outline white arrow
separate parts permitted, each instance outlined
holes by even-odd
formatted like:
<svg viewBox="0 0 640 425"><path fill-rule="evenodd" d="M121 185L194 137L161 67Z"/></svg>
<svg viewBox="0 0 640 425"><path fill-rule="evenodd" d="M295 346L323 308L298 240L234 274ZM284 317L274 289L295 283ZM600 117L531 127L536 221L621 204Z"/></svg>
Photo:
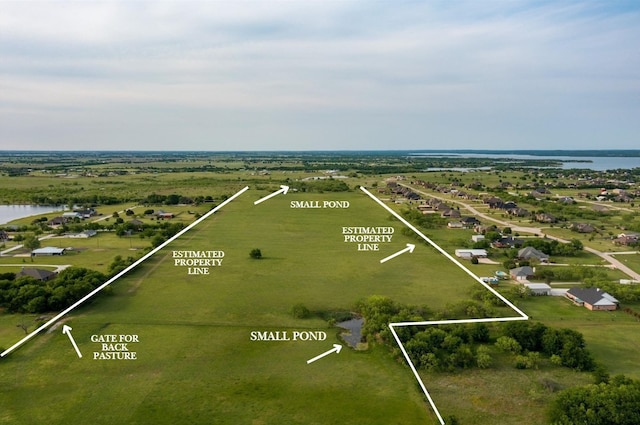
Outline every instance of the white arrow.
<svg viewBox="0 0 640 425"><path fill-rule="evenodd" d="M63 325L63 329L62 334L67 334L79 358L82 358L82 355L71 333L72 328L71 327L67 325Z"/></svg>
<svg viewBox="0 0 640 425"><path fill-rule="evenodd" d="M285 194L289 191L289 187L285 185L280 185L281 189L258 200L254 202L254 206L273 197L279 194Z"/></svg>
<svg viewBox="0 0 640 425"><path fill-rule="evenodd" d="M404 249L393 254L381 260L380 259L380 263L383 263L396 257L406 252L412 253L416 245L412 244L407 244L405 249Z"/></svg>
<svg viewBox="0 0 640 425"><path fill-rule="evenodd" d="M307 360L307 364L309 364L332 353L339 353L343 347L339 344L333 344L334 348L327 351L311 359Z"/></svg>

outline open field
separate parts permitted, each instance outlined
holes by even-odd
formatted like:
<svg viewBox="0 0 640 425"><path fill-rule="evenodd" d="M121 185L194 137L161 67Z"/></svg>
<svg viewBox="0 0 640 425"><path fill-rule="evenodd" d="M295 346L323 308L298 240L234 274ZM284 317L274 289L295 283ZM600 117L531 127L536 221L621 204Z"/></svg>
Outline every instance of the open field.
<svg viewBox="0 0 640 425"><path fill-rule="evenodd" d="M640 273L640 254L637 250L635 254L619 254L614 257L620 261L628 267L637 272Z"/></svg>
<svg viewBox="0 0 640 425"><path fill-rule="evenodd" d="M538 320L549 326L569 328L576 330L584 335L587 347L594 355L595 359L605 365L612 375L623 374L635 378L640 378L640 361L637 355L640 345L637 336L640 326L639 320L620 310L610 312L604 311L590 311L583 307L577 306L563 297L531 297L514 303L534 320ZM621 307L630 307L638 311L639 306L631 304L626 304Z"/></svg>
<svg viewBox="0 0 640 425"><path fill-rule="evenodd" d="M0 176L0 198L9 202L36 194L63 196L113 194L132 201L97 208L112 223L111 213L137 204L136 215L149 207L179 214L173 220L188 224L214 204L144 207L138 201L152 193L164 195L209 196L218 201L247 185L252 189L111 286L112 292L75 311L65 319L85 357L79 360L61 328L40 335L0 363L0 424L150 423L167 424L437 424L436 420L408 368L384 347L373 344L364 352L347 349L307 366L306 360L341 342L337 330L326 322L332 313L347 313L359 299L374 294L385 295L400 303L428 305L433 311L469 298L470 290L480 285L421 240L413 254L406 254L380 265L379 260L417 241L401 233L402 225L355 188L358 184L383 189L390 174L359 173L356 167L340 171L352 192L290 193L253 206L253 201L301 178L326 176L326 172L306 168L302 161L191 160L145 161L144 166L127 161L88 165L82 169L95 174L57 177L42 171L19 177ZM442 414L457 416L463 424L544 424L546 407L556 395L544 388L543 380L550 379L562 388L591 382L592 376L553 366L543 359L539 370L517 371L501 353L495 353L494 367L487 370L472 369L455 374L420 372ZM550 326L568 327L582 332L593 355L611 372L640 378L636 319L622 312L590 312L556 296L514 300L526 313ZM75 248L62 257L2 257L0 263L19 265L0 268L0 272L47 264L71 264L104 272L115 256L141 255L150 243L149 238L115 236L112 231L87 239L52 238L41 245ZM131 346L139 358L135 361L101 361L91 359L101 346L90 339L95 334L136 334L141 342ZM606 251L619 250L607 238L589 236L506 215L476 201L464 201L498 219L532 227ZM533 176L517 172L421 173L417 177L448 184L481 180L488 189L505 181L526 184ZM357 251L357 244L343 242L343 226L392 226L395 230L392 243L381 245L379 251ZM222 267L212 267L208 275L188 275L188 268L173 266L172 250L219 250L225 253ZM0 348L6 348L25 335L20 325L35 329L37 315L4 315L0 314ZM290 332L296 330L328 332L326 341L250 341L251 331ZM469 241L473 231L439 228L422 231L451 254ZM291 209L290 200L349 200L349 209ZM461 262L480 277L503 269L504 256L495 257L496 265ZM578 257L551 258L559 263L601 265L601 258L585 252ZM623 217L615 212L596 223L613 232ZM298 303L312 311L307 319L294 319L290 310ZM638 255L617 255L618 259L639 271ZM249 251L259 247L265 258L252 261ZM229 168L215 172L182 170L199 167ZM610 280L626 277L618 270L606 270ZM509 308L497 308L497 316L514 316ZM542 207L528 204L524 198L518 204L534 210ZM392 206L397 212L417 203ZM499 291L513 286L501 281ZM18 222L29 226L33 217ZM448 200L450 195L432 192ZM472 193L493 192L485 188ZM554 193L574 194L566 189ZM513 190L526 196L527 190ZM150 217L138 217L147 224Z"/></svg>
<svg viewBox="0 0 640 425"><path fill-rule="evenodd" d="M12 383L1 397L9 402L0 423L29 423L47 417L50 423L186 423L278 423L423 424L436 423L406 367L393 361L384 348L361 353L345 349L343 353L307 366L305 361L337 343L336 333L316 313L349 309L358 299L373 294L387 295L400 302L442 308L447 303L465 299L474 282L432 249L422 245L413 252L381 265L378 260L398 250L411 240L395 233L392 244L382 246L380 251L358 252L355 245L342 242L341 226L401 226L362 194L299 195L277 198L254 207L252 203L260 194L250 191L113 285L113 294L71 314L66 323L73 327L75 337L85 357L78 360L61 330L38 336L26 346L2 361L1 379ZM136 334L138 361L95 361L90 358L100 345L89 340L92 334ZM224 250L224 264L207 275L187 275L186 268L173 266L171 250ZM250 330L269 331L298 329L327 331L327 341L301 342L249 342ZM326 211L289 209L289 199L349 199L350 209ZM294 319L289 312L295 303L303 303L315 314L309 319ZM22 330L11 324L16 317L4 321L11 329L11 339L18 339ZM247 253L256 246L265 254L262 260L251 260ZM1 344L6 347L11 341L3 331ZM119 409L108 409L117 400ZM51 387L63 388L53 393Z"/></svg>
<svg viewBox="0 0 640 425"><path fill-rule="evenodd" d="M441 413L445 417L452 415L456 417L461 424L540 425L548 424L546 417L547 407L555 396L554 392L568 387L587 384L592 382L591 374L576 372L552 365L547 361L541 363L539 369L529 370L516 370L513 365L513 359L502 353L494 352L494 366L489 369L474 369L460 373L433 373L423 372L421 375ZM549 384L556 386L555 391L548 388Z"/></svg>

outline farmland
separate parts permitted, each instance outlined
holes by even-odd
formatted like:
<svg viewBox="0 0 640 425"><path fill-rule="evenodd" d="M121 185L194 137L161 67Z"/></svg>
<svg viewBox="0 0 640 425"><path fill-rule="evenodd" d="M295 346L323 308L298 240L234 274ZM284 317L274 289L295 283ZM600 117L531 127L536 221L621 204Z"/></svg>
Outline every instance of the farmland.
<svg viewBox="0 0 640 425"><path fill-rule="evenodd" d="M357 188L367 186L400 215L414 208L417 202L397 199L385 186L398 176L377 171L402 168L401 161L376 158L381 164L374 169L370 161L332 157L311 161L309 157L269 159L267 153L256 158L226 157L164 161L160 158L75 163L73 177L63 176L68 158L61 158L56 174L39 165L27 175L1 176L17 190L1 192L8 203L46 196L78 201L106 196L115 203L96 205L102 216L69 224L78 230L90 223L100 231L92 238L68 238L36 216L19 220L8 229L12 235L47 234L41 245L71 248L63 256L31 257L24 247L0 258L0 272L16 272L25 267L47 268L70 265L109 273L116 257L137 259L151 250L163 224L184 228L246 185L250 189L111 284L108 291L72 312L0 362L0 381L7 383L0 392L0 424L53 423L166 423L435 424L439 423L397 349L370 341L365 351L348 348L308 365L306 361L343 342L334 321L351 316L357 302L372 295L384 296L404 305L425 306L436 312L468 300L481 285L424 242ZM420 375L444 415L458 418L463 423L505 423L507 414L514 423L545 423L546 411L557 390L591 382L591 375L541 361L537 370L516 370L505 355L494 350L492 368L449 373L420 370ZM536 322L583 332L589 351L611 373L640 378L640 367L634 355L638 348L630 342L637 331L637 319L623 312L591 312L559 297L525 297L511 300ZM638 224L627 208L604 216L595 224L607 230L591 236L577 235L565 226L543 226L545 232L606 251L626 251L610 241L620 223ZM0 313L0 347L6 349L55 313ZM449 253L471 244L472 229L451 230L439 219L432 227L420 229ZM136 360L98 360L105 347L91 338L97 335L135 335L139 340L126 348L136 354ZM529 175L523 171L502 171L498 173L420 174L436 182L484 180L485 187ZM603 270L600 278L615 281L627 277L622 271L605 267L602 258L583 250L579 255L553 258L554 263ZM345 241L344 227L392 228L392 240L373 247ZM206 252L216 252L220 263L199 269L177 264L174 252ZM503 269L507 254L492 250L488 264L463 263L480 277ZM496 220L519 226L536 226L530 218L514 218L476 202L468 202ZM318 340L294 341L287 337L253 342L253 332L290 337L295 331L327 336ZM404 248L409 243L417 243L416 250L381 265L380 260ZM61 326L70 325L83 357L78 359ZM615 256L637 272L637 253ZM296 189L257 204L253 203L275 193L282 183ZM167 205L149 203L172 196L193 202ZM339 163L350 167L328 176L321 168ZM495 317L515 316L512 309L493 305ZM504 282L497 289L510 298L515 284ZM310 208L329 200L345 208ZM162 220L149 211L170 211L173 217ZM308 313L301 317L291 313L301 305ZM509 400L515 400L509 412L498 408ZM259 247L262 259L252 259L249 253ZM6 241L3 249L16 247L20 242ZM135 219L139 228L120 227ZM625 303L626 307L640 311L638 303ZM453 198L431 189L435 196Z"/></svg>

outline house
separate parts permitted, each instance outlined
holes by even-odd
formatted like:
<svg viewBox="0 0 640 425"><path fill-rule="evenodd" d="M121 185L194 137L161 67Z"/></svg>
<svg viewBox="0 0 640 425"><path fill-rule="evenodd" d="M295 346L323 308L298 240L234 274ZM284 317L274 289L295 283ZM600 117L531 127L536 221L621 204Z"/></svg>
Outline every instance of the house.
<svg viewBox="0 0 640 425"><path fill-rule="evenodd" d="M91 208L82 208L80 209L74 209L74 212L80 215L81 218L89 218L93 216L97 215L97 213L95 209Z"/></svg>
<svg viewBox="0 0 640 425"><path fill-rule="evenodd" d="M511 236L505 236L507 237L502 237L494 241L491 245L495 248L516 248L522 246L524 242L523 240L515 238Z"/></svg>
<svg viewBox="0 0 640 425"><path fill-rule="evenodd" d="M158 219L170 219L174 217L174 214L169 212L165 212L165 211L160 210L156 212L156 215Z"/></svg>
<svg viewBox="0 0 640 425"><path fill-rule="evenodd" d="M45 256L62 255L64 254L66 250L65 248L49 247L42 247L44 248L40 248L33 250L31 254L34 256Z"/></svg>
<svg viewBox="0 0 640 425"><path fill-rule="evenodd" d="M516 207L514 208L510 208L506 209L506 210L510 215L518 217L526 217L530 215L531 214L527 209L520 207Z"/></svg>
<svg viewBox="0 0 640 425"><path fill-rule="evenodd" d="M573 198L569 196L562 196L558 198L558 202L569 205L574 204L575 202Z"/></svg>
<svg viewBox="0 0 640 425"><path fill-rule="evenodd" d="M58 217L56 217L48 221L48 225L53 227L56 226L60 226L66 224L69 220L69 218L60 216Z"/></svg>
<svg viewBox="0 0 640 425"><path fill-rule="evenodd" d="M591 233L596 231L595 227L587 223L574 223L570 226L570 230L580 233Z"/></svg>
<svg viewBox="0 0 640 425"><path fill-rule="evenodd" d="M524 266L512 269L511 269L509 273L511 278L517 281L525 281L536 274L533 268L529 266Z"/></svg>
<svg viewBox="0 0 640 425"><path fill-rule="evenodd" d="M81 214L78 212L64 212L62 216L63 218L70 219L72 220L76 218L80 219L83 218Z"/></svg>
<svg viewBox="0 0 640 425"><path fill-rule="evenodd" d="M478 242L485 239L485 236L480 234L476 234L478 235L472 235L471 239L472 239L473 242Z"/></svg>
<svg viewBox="0 0 640 425"><path fill-rule="evenodd" d="M538 295L547 296L551 295L551 286L545 283L524 283L524 286L529 289L532 295Z"/></svg>
<svg viewBox="0 0 640 425"><path fill-rule="evenodd" d="M565 296L571 300L577 305L581 305L590 310L600 310L609 311L618 309L619 305L619 301L609 294L599 288L579 288L575 287L570 289L566 292Z"/></svg>
<svg viewBox="0 0 640 425"><path fill-rule="evenodd" d="M549 256L533 247L529 246L524 248L523 248L518 251L518 258L525 260L536 260L542 263L549 263Z"/></svg>
<svg viewBox="0 0 640 425"><path fill-rule="evenodd" d="M446 210L441 213L441 217L446 218L446 217L451 218L460 218L461 216L460 212L458 210L452 209L448 209L450 210Z"/></svg>
<svg viewBox="0 0 640 425"><path fill-rule="evenodd" d="M461 217L460 221L461 221L466 228L472 228L475 226L480 224L480 222L477 218L473 217Z"/></svg>
<svg viewBox="0 0 640 425"><path fill-rule="evenodd" d="M447 224L447 228L454 229L463 229L464 227L462 223L460 222L448 222Z"/></svg>
<svg viewBox="0 0 640 425"><path fill-rule="evenodd" d="M485 258L486 258L488 254L486 250L484 249L456 249L455 251L455 255L460 258L466 259L470 259L474 257Z"/></svg>
<svg viewBox="0 0 640 425"><path fill-rule="evenodd" d="M614 244L620 246L629 246L639 243L639 238L625 235L623 236L619 236L615 239L613 241Z"/></svg>
<svg viewBox="0 0 640 425"><path fill-rule="evenodd" d="M16 273L16 278L24 276L29 276L44 282L53 279L56 275L56 273L47 270L32 268L25 268L23 267L20 272Z"/></svg>
<svg viewBox="0 0 640 425"><path fill-rule="evenodd" d="M535 215L535 219L537 222L546 223L555 223L559 220L553 215L548 213L539 213Z"/></svg>

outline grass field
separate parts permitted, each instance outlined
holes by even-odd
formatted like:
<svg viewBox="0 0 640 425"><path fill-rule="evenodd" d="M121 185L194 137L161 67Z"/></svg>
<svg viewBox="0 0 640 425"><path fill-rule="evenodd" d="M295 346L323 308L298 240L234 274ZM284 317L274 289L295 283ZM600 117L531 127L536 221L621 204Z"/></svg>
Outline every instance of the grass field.
<svg viewBox="0 0 640 425"><path fill-rule="evenodd" d="M619 254L614 257L620 261L628 267L637 272L640 273L640 252L637 250L635 254Z"/></svg>
<svg viewBox="0 0 640 425"><path fill-rule="evenodd" d="M411 239L399 235L400 224L362 194L290 194L253 206L253 201L269 192L248 192L113 285L113 293L73 312L67 321L85 357L79 360L60 329L39 336L1 362L0 375L2 382L0 424L66 423L303 424L430 424L437 423L406 366L393 360L386 349L378 348L362 353L348 349L307 366L306 361L339 342L335 328L329 328L317 313L334 310L349 310L358 299L374 294L387 295L404 304L426 304L435 309L465 298L475 282L431 248L421 244L415 251L380 265L379 260L403 248ZM101 346L89 339L94 334L138 334L137 361L101 361L90 358ZM356 244L343 243L342 226L393 226L396 230L391 244L383 244L378 251L358 252ZM223 250L223 266L211 269L211 275L188 275L186 268L173 266L172 250ZM327 341L299 342L250 342L250 331L289 331L296 330L326 330ZM349 210L302 210L288 208L291 199L350 200ZM0 332L0 344L6 347L23 333L14 323L18 316L5 316L0 323L11 329ZM295 303L305 304L314 314L308 319L294 319L289 312ZM263 260L249 259L250 249L261 248Z"/></svg>
<svg viewBox="0 0 640 425"><path fill-rule="evenodd" d="M348 349L308 365L305 361L341 342L337 331L323 319L325 312L350 310L357 300L374 294L386 295L404 304L425 304L435 310L464 299L479 284L426 244L420 242L413 254L405 254L381 265L379 260L416 241L401 234L402 224L360 192L312 194L290 193L254 206L253 201L279 188L261 175L260 190L250 190L112 285L112 293L78 309L65 319L85 357L79 360L60 327L42 334L0 362L0 424L151 424L438 424L407 366L393 357L385 347L374 346L365 353ZM590 377L543 363L540 370L517 371L498 354L494 368L455 374L421 374L443 415L455 415L465 424L543 424L545 408L554 396L540 384L545 377L564 387L590 382ZM538 297L517 301L526 314L551 326L570 327L584 333L591 352L613 372L640 378L640 368L635 355L640 346L632 342L639 323L624 313L591 312L554 297ZM65 264L107 266L112 257L149 241L103 234L96 238L73 240L78 253L54 259ZM392 226L395 230L391 244L381 244L379 251L357 251L357 244L343 242L342 226ZM140 342L129 347L137 353L137 361L103 361L91 359L102 347L90 335L137 334ZM211 268L209 275L188 275L188 268L173 266L173 250L224 250L223 266ZM35 316L0 314L0 347L6 348L25 335L18 324L27 323L33 330ZM326 341L249 341L252 331L326 331ZM424 232L451 253L471 232L444 229ZM290 209L290 200L349 200L349 209ZM463 263L478 275L490 275L502 265L474 265ZM310 309L310 318L296 319L289 312L299 302ZM264 259L251 260L249 251L260 247ZM169 183L186 184L189 176L177 174ZM515 315L505 308L501 315ZM36 262L51 263L51 257Z"/></svg>
<svg viewBox="0 0 640 425"><path fill-rule="evenodd" d="M640 348L637 336L640 326L639 320L619 310L610 312L604 311L591 311L573 304L563 297L532 297L520 301L515 304L529 315L531 319L540 321L549 326L569 328L579 331L584 335L588 349L593 353L596 360L602 363L612 375L623 374L635 378L640 378L640 361L636 354ZM627 306L637 310L638 305L622 305Z"/></svg>

